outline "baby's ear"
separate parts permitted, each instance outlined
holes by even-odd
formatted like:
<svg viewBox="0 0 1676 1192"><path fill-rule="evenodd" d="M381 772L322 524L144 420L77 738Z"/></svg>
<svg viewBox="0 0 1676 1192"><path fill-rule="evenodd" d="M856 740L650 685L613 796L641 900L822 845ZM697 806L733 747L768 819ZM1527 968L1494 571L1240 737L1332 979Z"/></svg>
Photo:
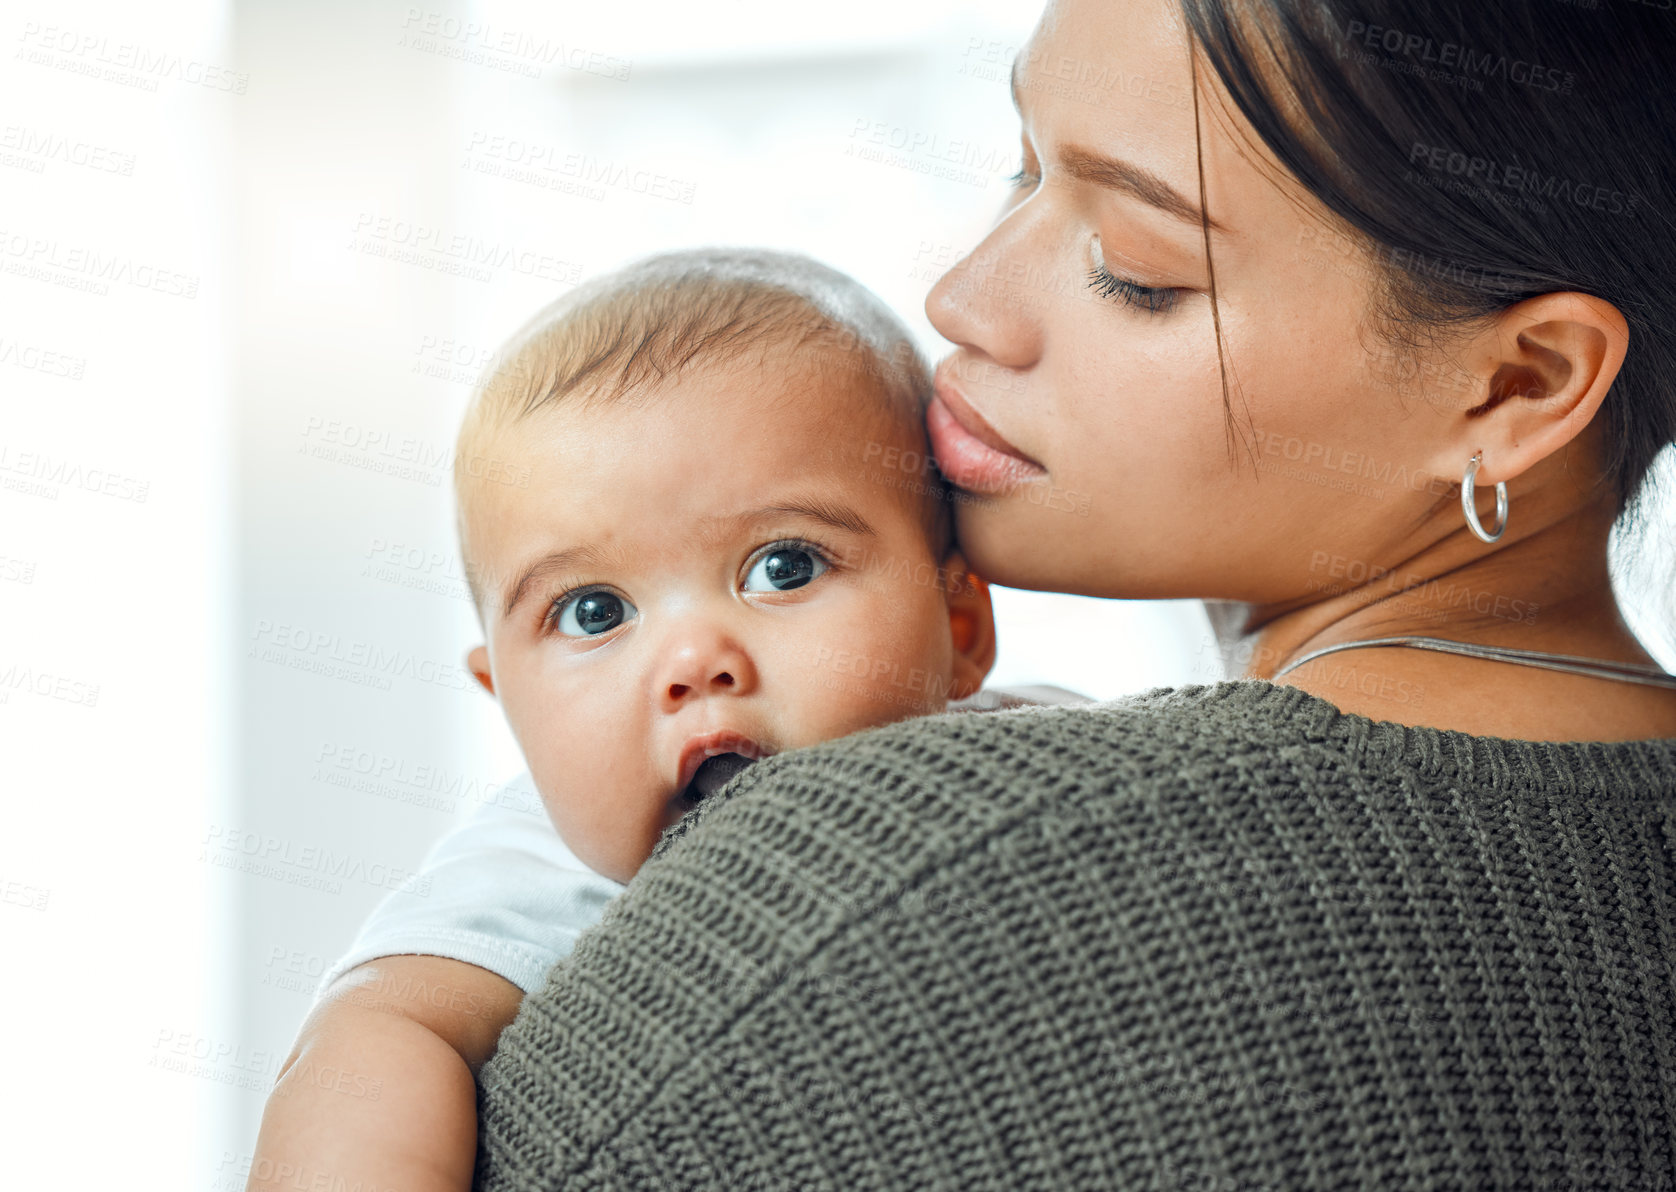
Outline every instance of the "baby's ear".
<svg viewBox="0 0 1676 1192"><path fill-rule="evenodd" d="M466 660L468 667L478 682L491 696L495 694L492 675L490 670L489 655L486 646L480 645L468 651Z"/></svg>
<svg viewBox="0 0 1676 1192"><path fill-rule="evenodd" d="M955 654L949 696L951 700L962 699L977 693L994 663L997 649L993 610L987 583L970 570L962 553L957 549L949 551L942 565L943 584Z"/></svg>

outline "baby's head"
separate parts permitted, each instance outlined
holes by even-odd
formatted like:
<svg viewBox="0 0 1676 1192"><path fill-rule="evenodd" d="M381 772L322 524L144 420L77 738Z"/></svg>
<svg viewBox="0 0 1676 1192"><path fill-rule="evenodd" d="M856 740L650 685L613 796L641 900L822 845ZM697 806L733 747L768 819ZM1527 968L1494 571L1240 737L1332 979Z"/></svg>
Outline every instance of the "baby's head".
<svg viewBox="0 0 1676 1192"><path fill-rule="evenodd" d="M555 826L577 856L602 874L627 882L664 830L749 759L933 711L977 690L995 655L989 595L954 550L946 495L928 460L922 417L930 387L925 366L897 318L861 284L805 257L760 251L707 250L657 256L586 284L544 310L511 340L475 396L460 435L455 471L462 546L487 644L470 652L470 668L500 702Z"/></svg>

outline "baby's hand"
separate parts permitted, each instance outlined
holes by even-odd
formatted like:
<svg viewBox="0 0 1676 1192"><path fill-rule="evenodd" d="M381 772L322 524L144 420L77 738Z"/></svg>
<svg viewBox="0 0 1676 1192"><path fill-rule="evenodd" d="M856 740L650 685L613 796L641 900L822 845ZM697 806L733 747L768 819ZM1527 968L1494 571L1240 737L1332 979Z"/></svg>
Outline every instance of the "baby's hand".
<svg viewBox="0 0 1676 1192"><path fill-rule="evenodd" d="M390 956L358 966L337 980L305 1021L266 1106L247 1187L251 1192L299 1187L395 1187L414 1192L470 1189L476 1150L475 1074L494 1052L501 1032L516 1014L524 993L517 986L480 967L434 956Z"/></svg>

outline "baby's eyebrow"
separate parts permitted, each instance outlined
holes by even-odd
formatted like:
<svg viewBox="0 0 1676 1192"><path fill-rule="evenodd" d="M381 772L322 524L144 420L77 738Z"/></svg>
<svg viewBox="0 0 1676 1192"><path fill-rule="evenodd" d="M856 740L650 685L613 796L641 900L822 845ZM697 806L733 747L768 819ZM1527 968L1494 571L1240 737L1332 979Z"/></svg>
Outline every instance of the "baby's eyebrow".
<svg viewBox="0 0 1676 1192"><path fill-rule="evenodd" d="M503 618L509 618L523 597L539 579L556 572L565 572L584 565L597 565L601 557L599 552L590 545L551 552L534 561L521 572L508 591L503 606Z"/></svg>
<svg viewBox="0 0 1676 1192"><path fill-rule="evenodd" d="M805 517L841 531L877 538L877 531L863 516L848 506L815 497L794 497L726 518L712 519L720 523L746 524L786 516ZM592 546L585 545L551 552L533 561L520 572L508 591L503 604L502 618L509 618L522 599L540 579L550 574L575 570L583 566L599 566L602 561L602 553Z"/></svg>
<svg viewBox="0 0 1676 1192"><path fill-rule="evenodd" d="M856 511L846 506L817 498L794 498L744 513L733 520L740 522L764 521L777 516L802 516L822 523L839 530L862 535L876 537L878 532Z"/></svg>

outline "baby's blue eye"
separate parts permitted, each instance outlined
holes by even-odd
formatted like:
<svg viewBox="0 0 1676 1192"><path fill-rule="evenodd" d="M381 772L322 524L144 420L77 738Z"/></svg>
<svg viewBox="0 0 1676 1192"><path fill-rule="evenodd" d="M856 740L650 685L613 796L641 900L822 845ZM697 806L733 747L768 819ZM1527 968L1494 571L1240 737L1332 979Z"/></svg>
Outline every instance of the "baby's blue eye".
<svg viewBox="0 0 1676 1192"><path fill-rule="evenodd" d="M801 547L786 545L776 547L761 557L752 567L746 578L744 591L789 591L803 586L827 571L829 565L817 552Z"/></svg>
<svg viewBox="0 0 1676 1192"><path fill-rule="evenodd" d="M564 600L559 606L553 622L559 633L572 636L591 636L605 633L633 618L637 611L634 606L613 593L597 589L584 592Z"/></svg>

